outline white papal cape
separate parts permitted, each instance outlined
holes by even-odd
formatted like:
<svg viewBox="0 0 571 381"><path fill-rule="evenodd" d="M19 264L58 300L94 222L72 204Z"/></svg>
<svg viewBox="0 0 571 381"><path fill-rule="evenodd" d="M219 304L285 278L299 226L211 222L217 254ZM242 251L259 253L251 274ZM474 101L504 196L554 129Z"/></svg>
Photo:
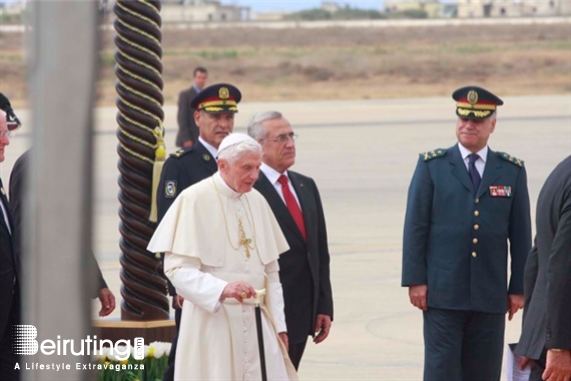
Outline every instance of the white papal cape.
<svg viewBox="0 0 571 381"><path fill-rule="evenodd" d="M228 187L218 173L182 191L169 209L156 230L148 246L150 252L165 252L164 271L180 295L185 298L183 308L175 362L175 380L261 380L261 373L253 299L248 299L243 304L232 298L219 302L222 291L228 283L240 280L248 281L256 290L266 288L268 294L262 306L262 315L266 364L268 380L297 380L297 374L277 333L286 331L282 291L279 275L278 255L288 250L288 245L274 216L264 197L254 189L246 194L238 194ZM249 259L243 246L239 246L238 219L241 219L246 236L252 240Z"/></svg>

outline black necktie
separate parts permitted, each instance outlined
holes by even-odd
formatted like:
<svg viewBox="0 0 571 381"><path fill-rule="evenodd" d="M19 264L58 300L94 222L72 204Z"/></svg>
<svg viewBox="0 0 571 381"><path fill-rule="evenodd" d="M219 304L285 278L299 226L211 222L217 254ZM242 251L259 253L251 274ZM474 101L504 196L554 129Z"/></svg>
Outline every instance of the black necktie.
<svg viewBox="0 0 571 381"><path fill-rule="evenodd" d="M477 192L479 188L481 181L481 177L477 169L476 170L475 162L479 159L479 155L475 154L471 154L467 157L469 158L469 163L468 167L472 183L473 183L474 188L475 192Z"/></svg>

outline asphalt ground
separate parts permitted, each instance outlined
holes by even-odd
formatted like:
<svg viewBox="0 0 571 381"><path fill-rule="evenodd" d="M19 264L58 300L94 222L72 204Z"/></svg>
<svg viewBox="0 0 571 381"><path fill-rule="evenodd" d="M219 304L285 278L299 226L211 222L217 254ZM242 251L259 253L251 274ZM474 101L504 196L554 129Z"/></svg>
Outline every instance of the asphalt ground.
<svg viewBox="0 0 571 381"><path fill-rule="evenodd" d="M301 380L418 380L422 378L423 348L421 312L410 305L406 289L400 288L402 233L408 185L420 152L452 146L455 142L455 125L454 102L450 98L241 104L234 131L244 132L247 121L256 111L277 110L283 112L299 135L297 143L297 163L292 169L314 178L320 190L325 210L331 257L331 270L335 307L335 318L330 337L320 345L308 344L300 370ZM504 105L499 109L497 127L489 142L491 149L504 151L525 161L534 219L536 200L543 182L555 165L571 153L571 97L565 96L507 97ZM116 297L120 299L117 165L115 108L96 109L95 153L94 232L94 248L105 278ZM13 163L29 146L32 122L28 110L16 110L25 125L6 150L6 160L0 167L0 174L6 187ZM168 104L165 108L166 143L168 151L173 152L176 129L176 106ZM521 324L521 311L506 327L506 342L518 341ZM111 317L120 317L119 306ZM99 308L94 301L94 317Z"/></svg>

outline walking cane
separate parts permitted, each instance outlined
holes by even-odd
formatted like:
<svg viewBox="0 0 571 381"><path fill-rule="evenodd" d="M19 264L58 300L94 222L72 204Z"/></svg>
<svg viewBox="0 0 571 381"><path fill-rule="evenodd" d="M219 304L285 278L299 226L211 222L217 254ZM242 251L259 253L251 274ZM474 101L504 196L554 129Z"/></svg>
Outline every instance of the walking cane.
<svg viewBox="0 0 571 381"><path fill-rule="evenodd" d="M260 298L266 294L266 289L256 290L256 296L254 301L256 322L258 341L259 353L260 357L261 371L262 381L267 381L267 375L266 366L264 345L263 336L262 322L261 315Z"/></svg>

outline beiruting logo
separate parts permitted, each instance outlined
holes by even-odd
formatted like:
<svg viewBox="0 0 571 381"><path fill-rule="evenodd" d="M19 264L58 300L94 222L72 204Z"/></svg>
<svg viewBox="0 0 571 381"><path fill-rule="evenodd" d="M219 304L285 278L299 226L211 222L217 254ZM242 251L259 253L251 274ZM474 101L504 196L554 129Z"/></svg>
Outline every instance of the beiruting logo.
<svg viewBox="0 0 571 381"><path fill-rule="evenodd" d="M40 343L36 340L37 336L37 328L33 325L14 325L13 338L13 349L16 354L23 355L35 355L39 351L44 355L48 356L55 355L66 355L70 354L74 356L97 355L102 353L103 349L107 346L109 347L109 354L115 356L119 361L126 360L131 354L131 346L129 340L118 340L114 343L110 340L97 340L97 336L88 336L77 343L77 340L71 339L62 339L59 334L56 340L45 340ZM132 353L135 360L144 360L144 338L138 337L134 339L134 344Z"/></svg>

